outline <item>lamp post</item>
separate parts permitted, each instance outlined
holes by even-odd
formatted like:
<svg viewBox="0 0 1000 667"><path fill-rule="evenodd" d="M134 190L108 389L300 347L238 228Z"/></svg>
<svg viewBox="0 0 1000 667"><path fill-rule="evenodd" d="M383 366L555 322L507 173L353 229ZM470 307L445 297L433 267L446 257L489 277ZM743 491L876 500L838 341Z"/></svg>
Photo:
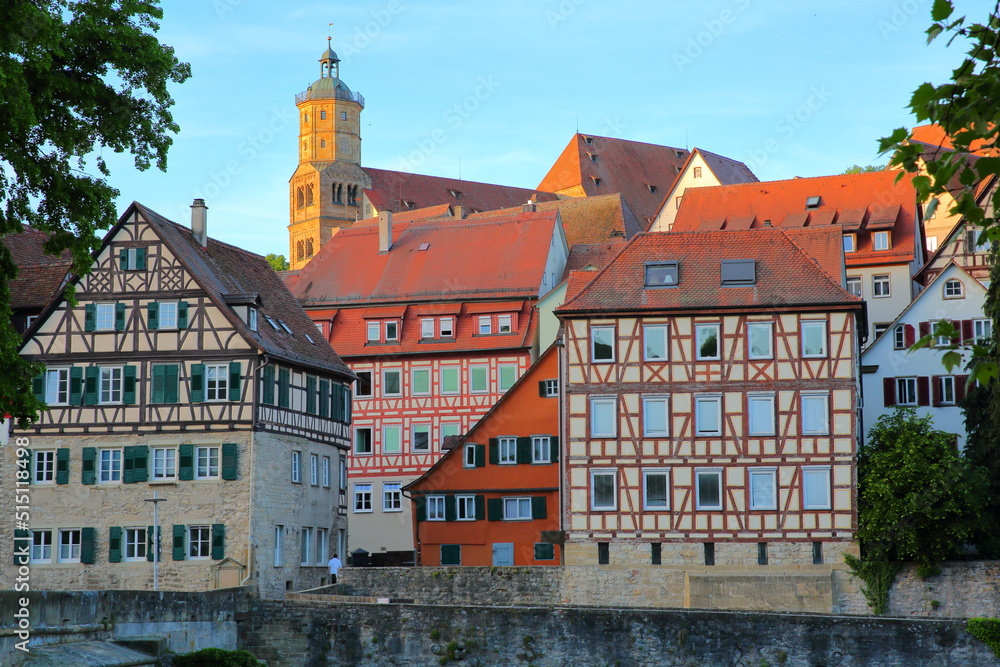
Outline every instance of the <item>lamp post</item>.
<svg viewBox="0 0 1000 667"><path fill-rule="evenodd" d="M160 530L158 519L158 504L167 500L158 497L158 492L154 490L153 498L144 499L144 501L153 503L153 528L154 532L153 541L153 576L154 580L153 585L154 591L159 591L159 586L158 582L159 566Z"/></svg>

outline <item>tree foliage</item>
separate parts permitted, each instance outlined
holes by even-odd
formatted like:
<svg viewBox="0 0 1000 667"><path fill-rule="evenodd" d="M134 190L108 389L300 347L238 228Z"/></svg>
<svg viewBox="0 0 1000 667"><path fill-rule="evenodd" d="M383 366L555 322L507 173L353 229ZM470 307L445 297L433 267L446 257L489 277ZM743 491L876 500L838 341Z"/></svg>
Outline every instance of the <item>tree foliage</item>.
<svg viewBox="0 0 1000 667"><path fill-rule="evenodd" d="M867 165L863 166L856 164L844 170L843 174L847 175L852 174L867 173L884 171L886 169L886 165Z"/></svg>
<svg viewBox="0 0 1000 667"><path fill-rule="evenodd" d="M167 88L169 82L182 82L190 75L189 65L179 62L170 47L160 44L155 36L163 10L147 0L4 0L0 5L0 239L30 225L51 235L44 248L49 254L72 253L74 272L86 274L91 264L90 253L100 245L98 234L116 221L114 202L119 193L107 180L111 173L103 157L103 150L133 154L136 168L144 170L153 165L164 171L172 133L179 131L169 110L173 103ZM9 283L18 273L8 247L0 241L0 410L17 417L23 426L32 421L40 407L31 392L30 379L40 368L19 358L20 334L12 327Z"/></svg>
<svg viewBox="0 0 1000 667"><path fill-rule="evenodd" d="M271 253L264 257L275 271L287 271L290 267L289 263L286 258L282 255Z"/></svg>

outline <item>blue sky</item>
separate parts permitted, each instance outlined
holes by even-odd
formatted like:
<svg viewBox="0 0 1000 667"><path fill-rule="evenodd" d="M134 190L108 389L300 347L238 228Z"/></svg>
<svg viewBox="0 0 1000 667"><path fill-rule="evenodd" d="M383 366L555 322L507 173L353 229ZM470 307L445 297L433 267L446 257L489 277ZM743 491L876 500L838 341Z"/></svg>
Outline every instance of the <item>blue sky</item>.
<svg viewBox="0 0 1000 667"><path fill-rule="evenodd" d="M112 183L121 190L120 211L135 199L177 222L188 223L191 199L203 196L209 205L209 235L261 254L287 254L288 180L297 163L294 97L319 76L319 60L330 23L344 82L367 98L362 127L363 165L534 188L576 131L687 148L699 147L746 162L762 181L837 173L854 164L876 163L876 139L913 122L904 105L922 81L943 82L960 60L963 45L925 44L931 0L820 0L814 1L708 0L692 3L634 0L438 1L384 0L344 3L209 0L167 3L159 38L192 66L193 78L173 88L175 119L182 128L170 151L167 172L135 172L129 159L111 159ZM993 3L957 1L957 13L986 17Z"/></svg>

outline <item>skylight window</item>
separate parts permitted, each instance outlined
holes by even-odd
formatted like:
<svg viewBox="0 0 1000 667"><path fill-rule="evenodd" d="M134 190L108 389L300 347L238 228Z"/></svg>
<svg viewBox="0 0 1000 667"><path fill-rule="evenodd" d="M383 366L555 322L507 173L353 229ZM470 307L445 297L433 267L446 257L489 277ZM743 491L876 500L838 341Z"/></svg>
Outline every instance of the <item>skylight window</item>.
<svg viewBox="0 0 1000 667"><path fill-rule="evenodd" d="M305 334L305 337L310 344L315 344L315 342L312 337L308 334Z"/></svg>
<svg viewBox="0 0 1000 667"><path fill-rule="evenodd" d="M583 138L586 144L591 145L593 144L593 138L588 136L584 136Z"/></svg>
<svg viewBox="0 0 1000 667"><path fill-rule="evenodd" d="M277 324L273 318L268 315L263 316L265 317L266 321L270 324L273 329L278 330L279 328L278 324Z"/></svg>
<svg viewBox="0 0 1000 667"><path fill-rule="evenodd" d="M597 155L593 153L588 152L587 154L591 162L597 162Z"/></svg>
<svg viewBox="0 0 1000 667"><path fill-rule="evenodd" d="M821 202L821 196L809 196L806 201L806 209L809 210L818 208Z"/></svg>
<svg viewBox="0 0 1000 667"><path fill-rule="evenodd" d="M287 333L292 334L292 331L283 320L279 319L278 322L280 324L281 328L285 330Z"/></svg>
<svg viewBox="0 0 1000 667"><path fill-rule="evenodd" d="M656 193L657 191L657 185L647 184L646 185L650 193Z"/></svg>
<svg viewBox="0 0 1000 667"><path fill-rule="evenodd" d="M419 244L418 251L425 251L429 249L430 243L428 242L424 242L424 243Z"/></svg>
<svg viewBox="0 0 1000 667"><path fill-rule="evenodd" d="M644 283L646 287L655 287L674 286L678 284L679 274L679 269L677 261L669 262L647 263L645 266L645 276Z"/></svg>
<svg viewBox="0 0 1000 667"><path fill-rule="evenodd" d="M755 284L755 261L751 259L739 260L722 260L721 267L721 281L722 285L750 285Z"/></svg>
<svg viewBox="0 0 1000 667"><path fill-rule="evenodd" d="M600 186L601 182L602 179L599 177L593 176L591 177L595 185L596 186Z"/></svg>

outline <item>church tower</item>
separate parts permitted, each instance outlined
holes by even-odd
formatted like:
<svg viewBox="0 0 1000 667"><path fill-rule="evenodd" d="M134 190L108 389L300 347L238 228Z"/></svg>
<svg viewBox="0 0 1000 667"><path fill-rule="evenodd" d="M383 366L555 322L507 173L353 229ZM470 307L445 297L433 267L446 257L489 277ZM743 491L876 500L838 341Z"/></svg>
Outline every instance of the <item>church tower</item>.
<svg viewBox="0 0 1000 667"><path fill-rule="evenodd" d="M301 269L341 227L349 226L360 217L363 198L362 190L371 187L370 179L360 167L361 151L360 116L364 106L363 96L350 90L340 78L340 60L331 47L329 36L327 49L319 59L321 76L302 93L296 95L299 118L298 166L290 180L289 262L292 270Z"/></svg>

